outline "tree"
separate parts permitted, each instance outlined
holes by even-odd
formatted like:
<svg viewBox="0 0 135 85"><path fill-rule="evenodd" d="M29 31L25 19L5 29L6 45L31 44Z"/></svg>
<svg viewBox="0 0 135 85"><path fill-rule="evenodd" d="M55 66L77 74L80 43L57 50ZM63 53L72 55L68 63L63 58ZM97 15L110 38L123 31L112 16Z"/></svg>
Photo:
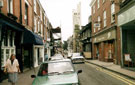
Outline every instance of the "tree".
<svg viewBox="0 0 135 85"><path fill-rule="evenodd" d="M62 46L64 50L67 50L68 45L67 41L64 41L64 42L63 46Z"/></svg>

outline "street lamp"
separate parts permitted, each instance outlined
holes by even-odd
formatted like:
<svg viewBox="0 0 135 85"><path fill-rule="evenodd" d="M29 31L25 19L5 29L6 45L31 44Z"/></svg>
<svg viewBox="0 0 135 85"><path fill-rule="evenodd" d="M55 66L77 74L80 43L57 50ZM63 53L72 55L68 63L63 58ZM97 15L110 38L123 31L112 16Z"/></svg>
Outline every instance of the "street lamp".
<svg viewBox="0 0 135 85"><path fill-rule="evenodd" d="M0 0L0 12L1 14L1 9L3 6L3 0Z"/></svg>

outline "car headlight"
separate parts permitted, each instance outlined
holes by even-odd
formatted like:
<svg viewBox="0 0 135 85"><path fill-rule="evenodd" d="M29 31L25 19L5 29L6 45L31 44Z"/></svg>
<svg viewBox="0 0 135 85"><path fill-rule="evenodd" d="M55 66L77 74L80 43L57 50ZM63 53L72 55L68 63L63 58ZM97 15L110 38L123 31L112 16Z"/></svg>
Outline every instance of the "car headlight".
<svg viewBox="0 0 135 85"><path fill-rule="evenodd" d="M80 85L77 83L73 83L75 84L71 84L74 85Z"/></svg>

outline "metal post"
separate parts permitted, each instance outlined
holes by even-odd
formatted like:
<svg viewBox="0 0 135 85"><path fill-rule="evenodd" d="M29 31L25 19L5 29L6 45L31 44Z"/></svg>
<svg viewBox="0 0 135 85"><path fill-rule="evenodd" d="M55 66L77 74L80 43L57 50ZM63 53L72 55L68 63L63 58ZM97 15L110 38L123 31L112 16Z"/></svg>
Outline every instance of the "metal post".
<svg viewBox="0 0 135 85"><path fill-rule="evenodd" d="M123 45L122 41L123 41L122 31L122 27L120 27L120 36L121 40L120 38L121 42L120 40L121 44L121 50L120 48L121 52L121 67L124 67L124 63L123 54Z"/></svg>

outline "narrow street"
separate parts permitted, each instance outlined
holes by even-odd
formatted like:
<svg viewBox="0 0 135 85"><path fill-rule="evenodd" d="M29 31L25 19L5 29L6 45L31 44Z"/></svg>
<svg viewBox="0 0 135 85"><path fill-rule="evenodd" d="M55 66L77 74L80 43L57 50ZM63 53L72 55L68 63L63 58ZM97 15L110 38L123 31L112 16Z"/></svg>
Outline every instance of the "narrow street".
<svg viewBox="0 0 135 85"><path fill-rule="evenodd" d="M86 64L74 64L76 69L77 70L78 70L82 69L82 73L80 75L79 73L79 77L81 84L82 85L135 85L135 83L132 81L116 74L106 70L100 68L96 66L92 65L88 63L84 63Z"/></svg>

